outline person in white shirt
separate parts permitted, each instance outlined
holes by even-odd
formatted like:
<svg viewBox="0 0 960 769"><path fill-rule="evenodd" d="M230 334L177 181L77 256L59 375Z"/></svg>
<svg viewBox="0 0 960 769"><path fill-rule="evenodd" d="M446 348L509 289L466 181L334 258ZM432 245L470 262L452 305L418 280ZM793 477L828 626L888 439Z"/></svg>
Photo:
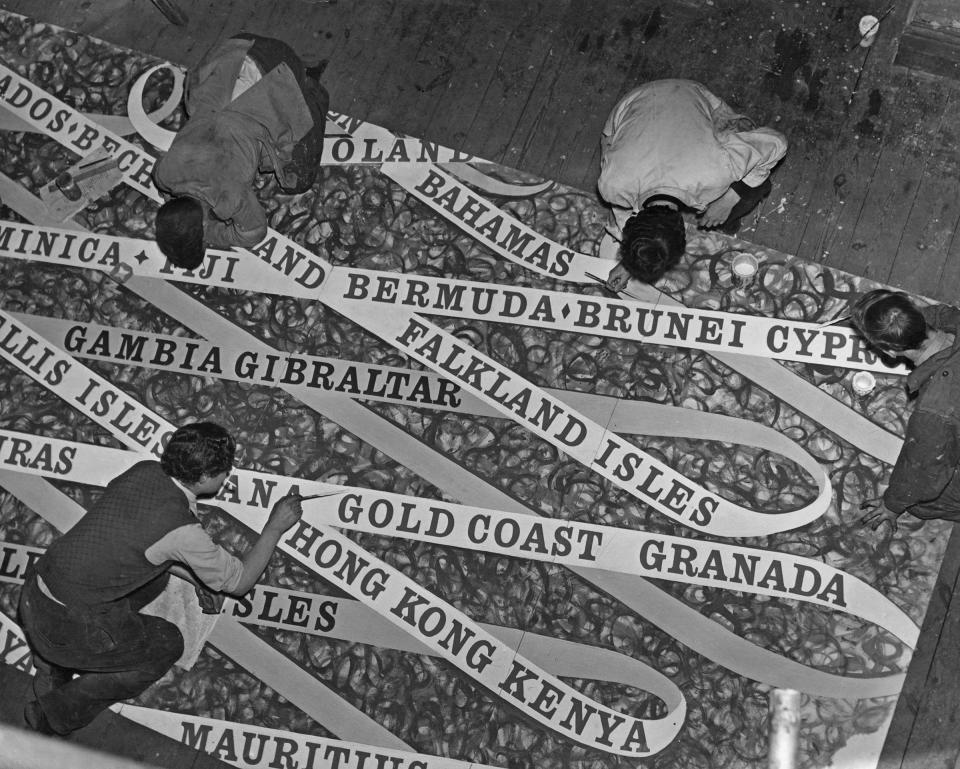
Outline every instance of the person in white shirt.
<svg viewBox="0 0 960 769"><path fill-rule="evenodd" d="M738 113L699 83L674 78L649 82L627 93L613 109L603 129L601 167L598 188L601 197L612 206L612 222L607 233L620 242L619 263L609 274L608 287L621 291L631 277L652 284L678 263L686 244L683 210L696 211L701 228L719 228L730 235L736 232L742 216L754 208L770 191L769 175L788 150L785 136L770 128L756 128L750 119Z"/></svg>

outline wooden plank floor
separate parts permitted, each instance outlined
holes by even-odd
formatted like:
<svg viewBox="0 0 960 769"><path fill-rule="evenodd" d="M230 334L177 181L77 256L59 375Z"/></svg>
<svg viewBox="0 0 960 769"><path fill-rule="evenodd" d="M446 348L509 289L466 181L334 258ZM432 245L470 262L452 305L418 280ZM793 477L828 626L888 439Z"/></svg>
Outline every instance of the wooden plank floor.
<svg viewBox="0 0 960 769"><path fill-rule="evenodd" d="M896 0L872 48L858 47L856 25L861 14L877 10L870 0L807 0L785 3L762 0L691 0L661 4L653 0L528 0L489 0L478 7L472 0L296 0L181 3L191 18L186 29L169 24L148 0L2 0L1 6L191 66L219 41L243 28L287 39L307 60L330 59L326 77L334 109L588 190L596 189L599 132L612 103L633 85L656 77L675 76L700 80L757 120L783 130L792 148L775 177L774 191L744 236L754 242L884 281L946 302L956 299L956 270L951 259L958 193L955 83L893 68L897 42L910 10L910 0Z"/></svg>
<svg viewBox="0 0 960 769"><path fill-rule="evenodd" d="M633 85L662 76L698 79L759 122L776 127L788 136L792 149L774 177L774 191L741 236L756 243L880 280L946 302L958 302L960 279L958 122L960 111L957 83L894 67L898 39L910 14L910 0L895 0L872 48L857 46L857 21L862 14L879 12L872 0L673 0L484 0L199 0L180 3L191 19L187 28L170 25L148 0L0 0L1 7L191 66L222 39L242 30L284 38L308 60L330 59L325 77L334 109L587 190L595 190L600 129L615 100ZM932 727L925 713L956 708L956 643L936 643L959 631L960 607L950 600L957 577L960 543L955 541L924 630L924 643L916 655L883 761L883 767L953 766L960 751L960 733L940 727L935 745L926 739ZM935 758L925 752L925 743L936 748Z"/></svg>

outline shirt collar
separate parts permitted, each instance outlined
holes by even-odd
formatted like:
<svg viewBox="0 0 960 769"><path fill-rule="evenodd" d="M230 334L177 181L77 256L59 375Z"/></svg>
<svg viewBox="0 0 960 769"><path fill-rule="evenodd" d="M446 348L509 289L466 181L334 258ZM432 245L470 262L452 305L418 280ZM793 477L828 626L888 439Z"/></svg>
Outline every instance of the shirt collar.
<svg viewBox="0 0 960 769"><path fill-rule="evenodd" d="M194 516L198 516L197 500L197 496L185 486L175 478L171 477L171 479L177 487L181 489L186 496L190 510Z"/></svg>

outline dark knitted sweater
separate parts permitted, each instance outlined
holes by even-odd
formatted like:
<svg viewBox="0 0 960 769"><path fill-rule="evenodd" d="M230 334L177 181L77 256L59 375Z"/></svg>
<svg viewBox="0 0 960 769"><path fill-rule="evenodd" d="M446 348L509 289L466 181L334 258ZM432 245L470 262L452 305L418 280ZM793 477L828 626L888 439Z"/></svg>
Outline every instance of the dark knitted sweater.
<svg viewBox="0 0 960 769"><path fill-rule="evenodd" d="M154 565L143 554L152 545L174 529L198 522L191 512L185 494L162 469L158 461L145 461L137 464L110 482L101 498L73 528L56 541L35 564L36 570L55 597L66 604L92 606L113 601L127 596L162 574L171 562Z"/></svg>

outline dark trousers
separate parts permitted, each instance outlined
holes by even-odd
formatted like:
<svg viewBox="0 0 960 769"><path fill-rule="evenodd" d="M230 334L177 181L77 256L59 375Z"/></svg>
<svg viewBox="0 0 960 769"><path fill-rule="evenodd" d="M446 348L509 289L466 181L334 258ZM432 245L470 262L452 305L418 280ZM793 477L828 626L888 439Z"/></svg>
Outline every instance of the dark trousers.
<svg viewBox="0 0 960 769"><path fill-rule="evenodd" d="M329 100L328 93L318 80L307 75L304 63L290 46L280 40L243 32L233 38L252 40L253 44L246 53L260 68L262 74L268 73L282 62L287 64L300 88L313 121L313 126L295 146L292 160L284 170L297 174L297 184L292 188L283 188L289 194L299 194L309 189L314 183L322 151Z"/></svg>
<svg viewBox="0 0 960 769"><path fill-rule="evenodd" d="M739 227L741 218L753 210L770 192L772 188L772 183L769 177L759 186L754 188L741 183L734 186L735 190L740 196L740 200L733 208L727 220L719 229L724 230L730 229L734 231Z"/></svg>
<svg viewBox="0 0 960 769"><path fill-rule="evenodd" d="M21 591L19 610L20 620L34 655L38 676L34 686L38 702L53 730L61 734L67 734L88 724L102 711L114 703L134 697L163 676L183 653L183 639L177 627L164 619L137 613L160 592L155 584L129 598L92 608L79 608L64 606L48 598L38 587L35 576L30 574Z"/></svg>

